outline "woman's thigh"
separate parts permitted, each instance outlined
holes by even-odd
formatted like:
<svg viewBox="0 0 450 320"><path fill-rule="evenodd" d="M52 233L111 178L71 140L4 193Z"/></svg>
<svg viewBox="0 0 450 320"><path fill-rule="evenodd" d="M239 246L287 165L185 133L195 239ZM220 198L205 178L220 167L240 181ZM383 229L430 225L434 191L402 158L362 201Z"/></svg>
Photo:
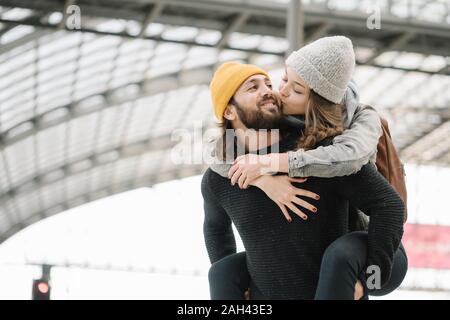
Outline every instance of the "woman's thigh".
<svg viewBox="0 0 450 320"><path fill-rule="evenodd" d="M337 257L333 260L340 261L345 261L348 266L354 269L355 274L360 274L366 266L367 262L368 248L368 231L357 231L346 234L335 240L327 249L324 256L328 256ZM400 286L407 272L408 266L408 260L403 245L401 244L394 254L393 264L390 278L386 284L380 289L369 291L369 295L380 296L385 295L393 291Z"/></svg>

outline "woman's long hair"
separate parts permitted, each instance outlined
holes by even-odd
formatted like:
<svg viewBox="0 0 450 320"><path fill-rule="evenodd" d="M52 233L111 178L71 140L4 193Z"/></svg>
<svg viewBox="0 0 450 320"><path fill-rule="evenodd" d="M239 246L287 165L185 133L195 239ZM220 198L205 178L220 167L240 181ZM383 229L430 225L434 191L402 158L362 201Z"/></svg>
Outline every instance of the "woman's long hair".
<svg viewBox="0 0 450 320"><path fill-rule="evenodd" d="M321 141L332 138L340 134L344 131L343 126L342 104L336 104L322 97L311 89L305 113L305 122L304 135L299 139L298 148L302 148L306 150L314 149Z"/></svg>

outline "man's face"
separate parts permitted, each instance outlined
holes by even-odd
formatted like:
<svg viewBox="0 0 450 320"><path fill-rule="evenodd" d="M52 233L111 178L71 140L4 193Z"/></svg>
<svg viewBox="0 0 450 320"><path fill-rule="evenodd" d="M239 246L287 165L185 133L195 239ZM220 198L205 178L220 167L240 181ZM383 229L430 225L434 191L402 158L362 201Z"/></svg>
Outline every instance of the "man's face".
<svg viewBox="0 0 450 320"><path fill-rule="evenodd" d="M275 97L270 79L262 75L253 75L246 80L236 92L231 103L235 108L238 118L246 128L255 130L264 129L271 129L278 128L280 119L282 115L280 105L277 98Z"/></svg>

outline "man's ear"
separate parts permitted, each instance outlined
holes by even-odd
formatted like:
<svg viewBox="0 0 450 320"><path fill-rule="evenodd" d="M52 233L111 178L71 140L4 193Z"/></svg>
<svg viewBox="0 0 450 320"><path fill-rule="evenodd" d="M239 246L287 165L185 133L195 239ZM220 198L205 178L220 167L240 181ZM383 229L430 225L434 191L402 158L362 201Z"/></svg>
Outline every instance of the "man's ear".
<svg viewBox="0 0 450 320"><path fill-rule="evenodd" d="M236 120L237 116L236 114L236 110L234 106L230 104L229 103L224 112L223 117L230 121Z"/></svg>

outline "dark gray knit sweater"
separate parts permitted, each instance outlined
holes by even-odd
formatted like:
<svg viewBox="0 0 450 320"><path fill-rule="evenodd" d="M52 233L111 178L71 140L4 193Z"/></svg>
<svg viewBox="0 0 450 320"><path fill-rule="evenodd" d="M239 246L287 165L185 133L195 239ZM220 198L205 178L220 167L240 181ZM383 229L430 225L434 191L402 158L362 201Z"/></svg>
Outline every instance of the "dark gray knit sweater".
<svg viewBox="0 0 450 320"><path fill-rule="evenodd" d="M204 235L206 246L211 263L236 252L236 244L231 225L233 221L240 235L246 251L248 270L256 285L267 298L274 299L313 299L318 281L321 261L324 251L332 241L348 232L348 212L349 204L357 207L370 216L367 265L378 265L381 270L381 284L383 285L390 277L394 252L399 245L403 232L403 215L404 205L401 199L373 164L368 163L355 175L332 178L321 178L311 177L304 183L294 185L298 187L320 194L321 200L304 199L317 207L317 213L310 212L304 208L300 208L310 217L305 221L289 210L293 223L287 222L277 205L256 186L242 191L237 184L233 187L229 180L208 169L203 176L201 187L204 203ZM292 140L285 139L280 142L280 153L292 149Z"/></svg>

